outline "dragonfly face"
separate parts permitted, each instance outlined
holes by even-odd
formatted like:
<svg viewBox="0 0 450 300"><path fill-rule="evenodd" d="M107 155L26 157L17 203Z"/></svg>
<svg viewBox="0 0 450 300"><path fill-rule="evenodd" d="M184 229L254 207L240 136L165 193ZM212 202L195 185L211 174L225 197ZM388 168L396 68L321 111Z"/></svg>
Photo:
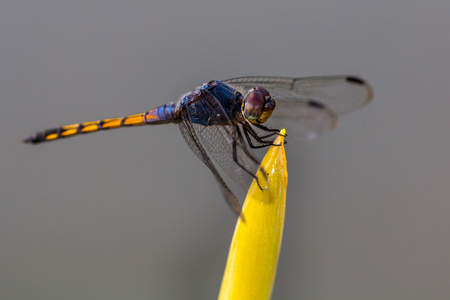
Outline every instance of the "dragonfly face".
<svg viewBox="0 0 450 300"><path fill-rule="evenodd" d="M271 96L269 92L264 88L260 86L255 86L247 95L244 100L242 112L246 120L253 124L259 125L265 122L269 119L273 112L276 106L276 102Z"/></svg>
<svg viewBox="0 0 450 300"><path fill-rule="evenodd" d="M289 135L289 141L313 139L335 128L339 116L369 103L372 97L371 87L362 79L350 76L332 76L300 78L253 76L255 77L241 77L220 81L211 81L185 96L177 103L172 102L143 113L129 116L68 125L41 131L24 139L25 143L38 144L82 134L122 127L173 123L178 125L185 141L193 152L211 171L216 180L223 195L235 213L240 216L241 209L240 204L218 171L218 166L232 179L245 189L249 187L251 181L256 178L256 173L261 170L259 161L252 153L250 148L260 148L272 145L280 129L285 128ZM267 121L272 128L261 125Z"/></svg>

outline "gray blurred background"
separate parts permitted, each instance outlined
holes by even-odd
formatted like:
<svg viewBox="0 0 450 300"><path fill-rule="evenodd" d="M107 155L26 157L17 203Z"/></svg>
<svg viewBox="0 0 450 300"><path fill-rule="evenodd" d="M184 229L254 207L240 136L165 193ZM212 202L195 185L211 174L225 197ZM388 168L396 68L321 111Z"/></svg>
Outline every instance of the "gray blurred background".
<svg viewBox="0 0 450 300"><path fill-rule="evenodd" d="M223 199L208 169L190 152L176 126L143 127L98 133L33 147L21 143L22 138L39 130L69 124L143 112L180 96L206 81L247 75L302 76L349 74L363 77L374 86L375 100L367 107L341 119L341 127L315 142L286 145L289 179L285 231L273 299L448 299L450 292L450 16L450 1L300 1L296 0L262 1L143 0L107 1L16 0L0 2L0 292L0 299L216 299L236 218Z"/></svg>

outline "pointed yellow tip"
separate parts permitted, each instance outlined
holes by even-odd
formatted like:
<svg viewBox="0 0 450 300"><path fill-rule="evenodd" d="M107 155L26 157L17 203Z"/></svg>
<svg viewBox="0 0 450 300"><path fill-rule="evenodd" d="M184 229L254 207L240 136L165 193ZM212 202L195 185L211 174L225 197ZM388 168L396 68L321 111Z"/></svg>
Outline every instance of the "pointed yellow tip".
<svg viewBox="0 0 450 300"><path fill-rule="evenodd" d="M265 156L261 165L267 176L263 176L259 171L257 175L262 191L254 179L243 206L242 212L245 217L245 223L239 218L237 222L231 245L218 299L270 299L272 292L276 271L284 223L286 191L288 181L284 145L285 130L283 129L278 137L274 142L275 146L271 146Z"/></svg>

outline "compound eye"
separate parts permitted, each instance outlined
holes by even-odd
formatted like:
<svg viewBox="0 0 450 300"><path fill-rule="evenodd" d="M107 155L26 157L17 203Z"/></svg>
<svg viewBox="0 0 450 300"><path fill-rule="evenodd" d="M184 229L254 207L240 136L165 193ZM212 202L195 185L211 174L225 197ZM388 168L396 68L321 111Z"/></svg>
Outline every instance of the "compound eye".
<svg viewBox="0 0 450 300"><path fill-rule="evenodd" d="M248 93L245 104L244 109L244 115L247 120L252 121L256 121L260 117L263 112L265 104L265 98L262 92L256 89Z"/></svg>
<svg viewBox="0 0 450 300"><path fill-rule="evenodd" d="M266 99L271 97L269 92L263 87L259 86L255 86L254 89L255 90L261 92L261 93L264 97Z"/></svg>

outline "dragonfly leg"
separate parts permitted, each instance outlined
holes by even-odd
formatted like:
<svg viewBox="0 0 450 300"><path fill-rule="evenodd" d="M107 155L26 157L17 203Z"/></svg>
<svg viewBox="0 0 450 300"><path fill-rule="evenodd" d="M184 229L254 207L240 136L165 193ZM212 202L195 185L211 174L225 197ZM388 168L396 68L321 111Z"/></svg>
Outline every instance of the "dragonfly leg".
<svg viewBox="0 0 450 300"><path fill-rule="evenodd" d="M283 135L279 133L281 131L278 129L271 129L263 125L259 124L255 124L253 125L267 132L271 132L271 133L265 136L260 137L263 138L274 136L275 134L277 135L281 135L285 137L287 136L287 134Z"/></svg>
<svg viewBox="0 0 450 300"><path fill-rule="evenodd" d="M260 162L248 149L245 145L244 138L243 140L242 134L238 126L234 127L236 128L237 137L239 141L243 146L242 148L245 154L255 163L259 166L259 170L262 174L267 181L267 175L263 168L260 166ZM258 185L259 187L259 183L258 181Z"/></svg>
<svg viewBox="0 0 450 300"><path fill-rule="evenodd" d="M257 176L245 168L238 160L237 151L237 147L236 140L233 140L232 147L233 155L233 159L236 164L248 174L255 179L258 186L261 190L264 190L261 186L259 182L259 180ZM261 167L258 168L261 170L263 175L266 175L264 171Z"/></svg>
<svg viewBox="0 0 450 300"><path fill-rule="evenodd" d="M261 148L271 146L281 146L277 144L272 143L274 142L272 141L264 140L265 138L273 136L278 134L274 132L266 136L261 137L253 130L249 124L248 124L243 123L242 126L244 132L245 138L246 136L247 141L251 148ZM255 145L251 139L250 136L254 138L260 145Z"/></svg>
<svg viewBox="0 0 450 300"><path fill-rule="evenodd" d="M272 144L269 142L258 145L255 145L250 137L248 130L244 129L243 128L244 134L248 143L250 147L254 149L258 148L262 148L270 146ZM252 136L255 138L253 135Z"/></svg>

